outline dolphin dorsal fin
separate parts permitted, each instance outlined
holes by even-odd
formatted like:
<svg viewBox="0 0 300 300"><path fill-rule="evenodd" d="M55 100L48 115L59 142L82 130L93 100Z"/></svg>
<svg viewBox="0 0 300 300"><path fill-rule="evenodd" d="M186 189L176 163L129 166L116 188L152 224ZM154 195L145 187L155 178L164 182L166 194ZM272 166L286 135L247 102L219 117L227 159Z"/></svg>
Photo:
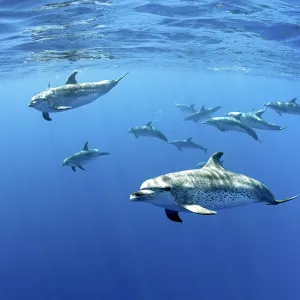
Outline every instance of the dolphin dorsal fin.
<svg viewBox="0 0 300 300"><path fill-rule="evenodd" d="M77 82L76 78L75 78L78 72L77 71L73 73L69 76L69 77L66 83L64 84L77 84Z"/></svg>
<svg viewBox="0 0 300 300"><path fill-rule="evenodd" d="M191 108L194 108L195 106L195 104L190 105Z"/></svg>
<svg viewBox="0 0 300 300"><path fill-rule="evenodd" d="M146 126L152 127L152 121L151 121L147 123Z"/></svg>
<svg viewBox="0 0 300 300"><path fill-rule="evenodd" d="M267 110L265 109L261 109L263 110L259 110L255 112L255 115L260 118L261 118L262 114Z"/></svg>
<svg viewBox="0 0 300 300"><path fill-rule="evenodd" d="M84 151L88 151L88 143L87 141L84 145L83 149Z"/></svg>
<svg viewBox="0 0 300 300"><path fill-rule="evenodd" d="M203 111L205 110L205 105L203 105L200 110Z"/></svg>
<svg viewBox="0 0 300 300"><path fill-rule="evenodd" d="M187 142L191 142L192 141L192 137L191 137L187 139Z"/></svg>
<svg viewBox="0 0 300 300"><path fill-rule="evenodd" d="M213 154L205 165L204 167L208 167L223 168L222 163L221 164L220 159L224 153L222 152L217 152Z"/></svg>
<svg viewBox="0 0 300 300"><path fill-rule="evenodd" d="M288 102L291 103L296 103L294 102L298 99L297 98L293 98L293 99Z"/></svg>

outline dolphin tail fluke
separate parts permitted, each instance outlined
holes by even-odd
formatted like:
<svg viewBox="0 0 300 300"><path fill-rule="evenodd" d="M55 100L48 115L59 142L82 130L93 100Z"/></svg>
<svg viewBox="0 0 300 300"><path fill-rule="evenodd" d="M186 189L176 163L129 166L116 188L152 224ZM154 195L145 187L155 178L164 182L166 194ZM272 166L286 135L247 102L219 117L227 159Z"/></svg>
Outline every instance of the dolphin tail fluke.
<svg viewBox="0 0 300 300"><path fill-rule="evenodd" d="M117 83L129 74L129 72L126 73L118 79L116 80L116 84Z"/></svg>
<svg viewBox="0 0 300 300"><path fill-rule="evenodd" d="M299 197L300 195L299 193L298 195L288 198L287 198L280 200L274 200L276 201L272 203L268 203L268 205L276 205L290 201L295 199Z"/></svg>

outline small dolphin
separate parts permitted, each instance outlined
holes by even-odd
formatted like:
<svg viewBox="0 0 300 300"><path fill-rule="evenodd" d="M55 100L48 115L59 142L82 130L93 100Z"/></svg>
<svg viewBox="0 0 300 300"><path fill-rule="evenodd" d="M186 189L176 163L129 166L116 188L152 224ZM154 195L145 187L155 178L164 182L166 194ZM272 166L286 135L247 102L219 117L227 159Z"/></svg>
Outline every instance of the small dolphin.
<svg viewBox="0 0 300 300"><path fill-rule="evenodd" d="M217 111L222 107L220 106L218 106L206 109L205 106L201 106L203 107L197 112L185 118L184 120L188 120L196 122L200 121L201 119L205 119L209 118Z"/></svg>
<svg viewBox="0 0 300 300"><path fill-rule="evenodd" d="M216 127L221 131L223 132L231 130L233 131L237 131L245 133L250 136L254 139L260 141L255 131L251 128L245 125L240 121L237 119L233 117L215 117L202 122L203 124L207 124Z"/></svg>
<svg viewBox="0 0 300 300"><path fill-rule="evenodd" d="M215 210L235 207L257 202L262 202L271 205L275 205L289 201L298 197L299 195L281 200L276 200L274 196L266 186L260 182L247 176L226 170L220 163L220 159L223 154L222 152L218 152L213 155L202 169L189 170L171 173L147 180L141 186L140 191L134 193L130 195L130 200L140 202L147 202L164 208L167 216L170 220L177 222L182 222L178 212L190 212L203 215L212 215L216 214Z"/></svg>
<svg viewBox="0 0 300 300"><path fill-rule="evenodd" d="M182 151L182 148L199 149L203 150L206 154L207 152L207 148L205 148L202 146L192 141L192 139L191 137L185 140L178 140L168 141L168 143L177 147L178 149L178 150Z"/></svg>
<svg viewBox="0 0 300 300"><path fill-rule="evenodd" d="M190 105L184 104L176 104L176 102L174 106L180 109L180 111L185 112L191 113L195 113L196 112L195 108L195 104Z"/></svg>
<svg viewBox="0 0 300 300"><path fill-rule="evenodd" d="M277 112L281 117L282 113L288 114L292 114L299 115L300 113L300 105L297 103L296 102L297 98L293 98L292 100L285 102L270 102L263 105L266 106L266 107L272 109Z"/></svg>
<svg viewBox="0 0 300 300"><path fill-rule="evenodd" d="M81 168L79 169L85 170L82 166L96 159L97 157L105 155L110 155L110 153L105 152L101 152L97 149L89 149L88 147L88 143L87 141L84 145L83 150L72 155L68 157L63 161L62 166L67 166L71 167L74 172L76 172L76 167Z"/></svg>
<svg viewBox="0 0 300 300"><path fill-rule="evenodd" d="M202 169L200 168L204 167L207 162L208 161L204 162L198 162L196 165L197 168ZM220 161L220 164L223 166L224 161Z"/></svg>
<svg viewBox="0 0 300 300"><path fill-rule="evenodd" d="M286 128L280 126L273 123L268 122L261 117L262 115L266 110L266 109L262 110L254 111L246 113L238 112L230 112L225 114L228 116L233 117L239 120L245 125L249 127L250 127L263 130L282 130Z"/></svg>
<svg viewBox="0 0 300 300"><path fill-rule="evenodd" d="M44 119L48 121L52 120L49 115L49 113L60 112L73 109L90 103L109 92L112 88L116 86L118 82L128 74L128 73L116 80L105 80L96 82L78 83L75 77L78 72L74 72L68 79L64 86L57 87L53 88L48 87L48 89L38 94L33 97L28 105L30 107L32 107L41 112Z"/></svg>
<svg viewBox="0 0 300 300"><path fill-rule="evenodd" d="M167 142L168 142L168 140L166 136L160 131L152 126L152 121L150 121L150 122L143 126L137 126L132 128L127 132L134 134L137 139L140 136L153 137L158 138Z"/></svg>

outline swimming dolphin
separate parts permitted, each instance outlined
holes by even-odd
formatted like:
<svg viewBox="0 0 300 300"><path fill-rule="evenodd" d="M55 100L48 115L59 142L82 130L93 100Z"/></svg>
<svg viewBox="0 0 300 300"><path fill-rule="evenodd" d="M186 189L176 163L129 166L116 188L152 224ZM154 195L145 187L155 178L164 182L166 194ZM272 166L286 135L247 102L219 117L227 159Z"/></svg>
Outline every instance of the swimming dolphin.
<svg viewBox="0 0 300 300"><path fill-rule="evenodd" d="M96 82L78 83L75 77L78 72L74 72L68 79L64 86L57 87L53 88L49 88L43 92L38 94L33 97L28 105L30 107L32 107L41 112L44 119L48 121L52 120L49 115L49 113L61 112L73 109L90 103L109 92L112 88L116 86L118 82L129 73L124 74L123 76L116 80L105 80Z"/></svg>
<svg viewBox="0 0 300 300"><path fill-rule="evenodd" d="M296 101L297 98L293 98L292 100L285 102L270 102L263 105L275 111L280 115L282 115L282 113L288 114L292 114L299 115L300 113L300 106Z"/></svg>
<svg viewBox="0 0 300 300"><path fill-rule="evenodd" d="M233 117L215 117L202 122L203 124L207 124L213 126L217 128L221 131L223 132L231 130L232 131L237 131L245 133L250 136L254 139L260 141L255 131L251 128L245 125L240 121L237 119Z"/></svg>
<svg viewBox="0 0 300 300"><path fill-rule="evenodd" d="M195 108L195 104L190 105L184 104L176 104L175 102L175 107L179 108L181 112L182 111L183 112L194 113L196 112Z"/></svg>
<svg viewBox="0 0 300 300"><path fill-rule="evenodd" d="M199 149L203 150L206 154L207 152L207 148L205 148L202 146L192 141L192 139L191 137L185 140L178 140L168 141L169 144L173 145L178 148L178 150L182 151L182 148Z"/></svg>
<svg viewBox="0 0 300 300"><path fill-rule="evenodd" d="M238 112L230 112L225 114L228 116L233 117L239 120L245 125L249 127L264 130L282 130L286 128L280 126L273 123L268 122L261 117L262 115L266 110L266 109L262 110L254 111L246 113Z"/></svg>
<svg viewBox="0 0 300 300"><path fill-rule="evenodd" d="M206 165L207 161L205 162L198 162L196 165L196 167L200 169ZM224 161L220 161L220 162L222 165L223 166Z"/></svg>
<svg viewBox="0 0 300 300"><path fill-rule="evenodd" d="M72 155L68 157L63 161L62 166L67 166L71 167L74 172L76 172L76 167L80 168L81 170L85 170L82 166L94 160L98 157L105 155L110 155L110 153L104 152L100 152L100 150L96 149L89 149L88 147L88 143L87 141L84 145L83 150Z"/></svg>
<svg viewBox="0 0 300 300"><path fill-rule="evenodd" d="M299 195L281 200L276 200L274 196L264 184L250 177L227 170L220 164L220 159L223 154L222 152L214 153L202 169L197 169L171 173L147 180L142 184L140 190L130 195L130 201L147 202L164 208L167 216L171 220L177 222L182 222L178 212L190 212L203 215L212 215L216 214L215 210L235 207L257 202L262 202L271 205L275 205L289 201L298 197Z"/></svg>
<svg viewBox="0 0 300 300"><path fill-rule="evenodd" d="M133 127L127 132L134 134L137 139L140 136L153 137L158 138L167 142L168 142L168 140L166 136L160 131L152 126L152 121L150 121L150 122L143 126L139 126Z"/></svg>
<svg viewBox="0 0 300 300"><path fill-rule="evenodd" d="M220 106L218 106L206 109L205 106L201 106L203 107L197 112L185 118L184 120L188 120L196 122L200 121L201 119L205 119L209 118L217 111L222 107Z"/></svg>

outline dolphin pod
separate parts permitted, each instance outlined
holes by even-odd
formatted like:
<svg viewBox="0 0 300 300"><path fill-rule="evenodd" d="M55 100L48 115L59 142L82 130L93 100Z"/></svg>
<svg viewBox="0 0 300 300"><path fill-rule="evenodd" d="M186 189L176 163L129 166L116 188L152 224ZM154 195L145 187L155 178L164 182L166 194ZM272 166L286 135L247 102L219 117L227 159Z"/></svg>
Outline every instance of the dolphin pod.
<svg viewBox="0 0 300 300"><path fill-rule="evenodd" d="M260 202L270 205L276 205L287 202L299 197L299 195L288 198L277 200L268 188L260 181L242 174L236 173L224 168L223 163L220 159L224 153L216 151L207 162L199 162L196 169L170 173L149 179L142 183L140 190L131 194L129 199L133 202L146 202L164 208L167 218L175 222L182 222L179 212L188 212L203 215L216 215L218 210ZM229 131L238 131L248 135L255 140L260 141L254 129L279 131L285 128L267 121L262 118L267 108L271 109L280 114L300 114L300 106L296 101L296 98L285 102L271 102L264 104L266 108L262 110L247 112L228 112L226 116L212 117L222 106L206 108L204 104L198 112L193 104L174 104L179 110L191 114L183 120L198 122L216 127L222 132ZM128 73L115 80L106 80L95 82L78 83L76 79L77 72L73 72L63 86L51 88L50 81L46 90L32 97L28 106L42 112L42 117L51 122L50 113L67 111L91 103L114 88ZM153 126L152 120L145 125L133 127L127 132L133 134L136 138L143 137L148 137L162 140L168 144L175 146L178 150L187 149L199 149L207 153L207 148L193 141L192 137L182 140L169 140L163 132ZM98 149L90 149L86 141L81 151L71 155L64 159L61 165L70 167L74 173L77 169L85 170L84 166L102 156L111 154L107 152L102 152Z"/></svg>

